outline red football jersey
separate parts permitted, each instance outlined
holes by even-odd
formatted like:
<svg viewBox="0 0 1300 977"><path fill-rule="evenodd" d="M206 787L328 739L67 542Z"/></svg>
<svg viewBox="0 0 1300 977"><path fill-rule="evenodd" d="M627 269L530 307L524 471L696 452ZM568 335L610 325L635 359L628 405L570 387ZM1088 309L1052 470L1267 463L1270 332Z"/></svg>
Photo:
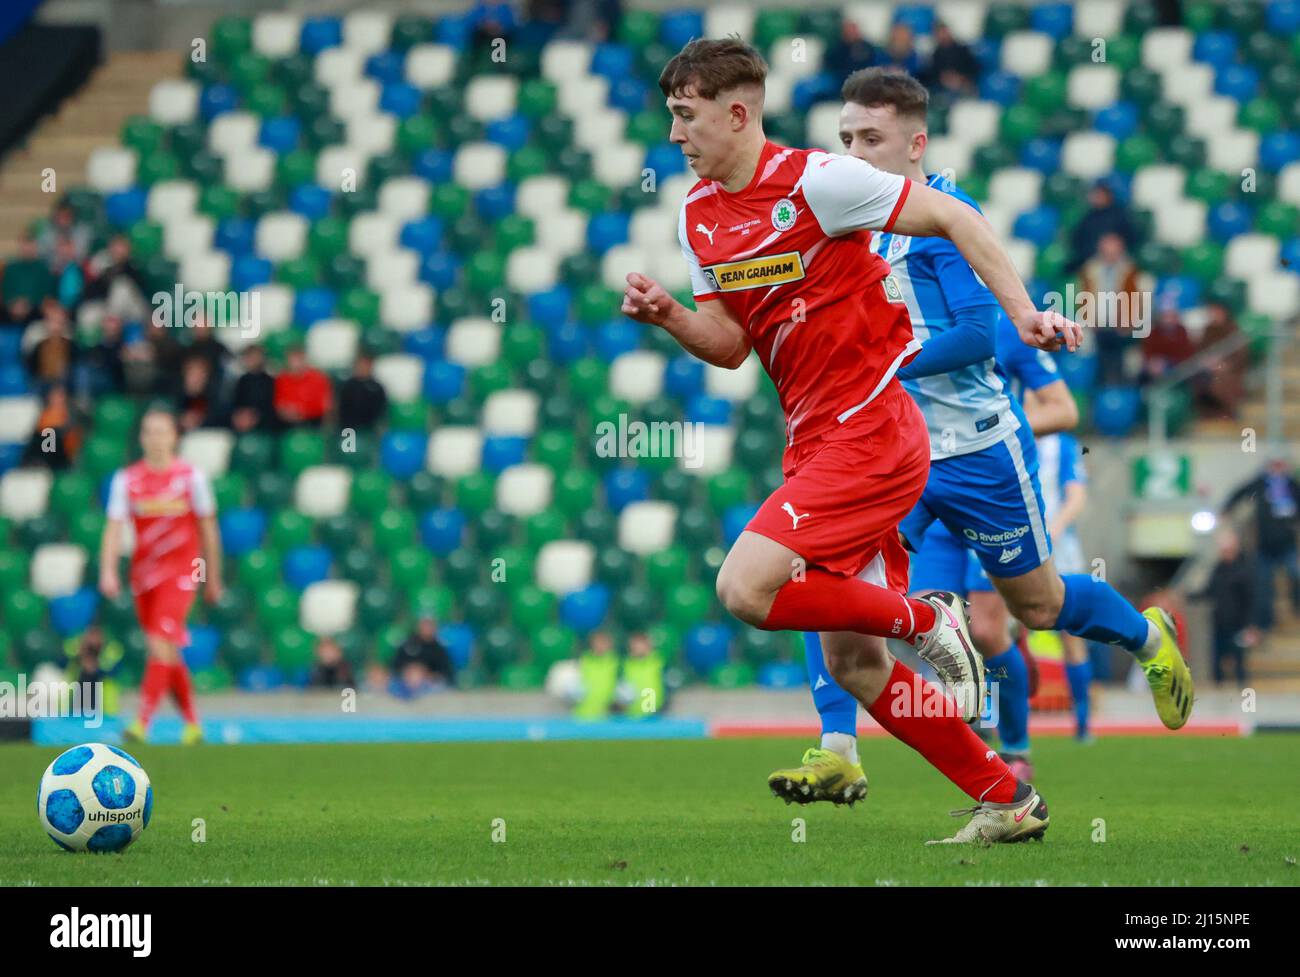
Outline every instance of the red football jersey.
<svg viewBox="0 0 1300 977"><path fill-rule="evenodd" d="M155 470L141 460L115 473L109 491L107 514L110 519L132 519L136 540L131 562L131 587L138 594L164 583L173 583L185 589L195 589L193 573L200 550L198 518L215 514L215 503L209 481L204 474L187 461L177 459L167 469Z"/></svg>
<svg viewBox="0 0 1300 977"><path fill-rule="evenodd" d="M867 289L889 275L889 265L871 250L871 231L890 229L908 194L908 179L881 171L863 161L818 150L786 148L767 142L749 186L732 194L715 181L699 181L687 196L680 213L679 236L697 302L720 299L745 327L762 364L775 383L786 416L788 444L830 433L879 395L899 368L921 349L905 314L882 321L868 314ZM885 287L889 301L903 304L902 293Z"/></svg>

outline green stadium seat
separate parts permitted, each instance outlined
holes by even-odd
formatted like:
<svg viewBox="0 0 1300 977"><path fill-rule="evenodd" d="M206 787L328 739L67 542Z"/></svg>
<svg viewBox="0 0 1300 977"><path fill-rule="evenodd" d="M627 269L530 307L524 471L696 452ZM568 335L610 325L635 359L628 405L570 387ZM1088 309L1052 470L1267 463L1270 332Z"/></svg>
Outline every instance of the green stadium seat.
<svg viewBox="0 0 1300 977"><path fill-rule="evenodd" d="M394 587L406 592L416 590L426 585L431 580L432 556L424 547L408 545L391 552L389 565L390 575Z"/></svg>
<svg viewBox="0 0 1300 977"><path fill-rule="evenodd" d="M311 544L313 535L313 527L311 521L295 509L287 508L276 513L272 518L268 535L270 548L282 553L294 548Z"/></svg>

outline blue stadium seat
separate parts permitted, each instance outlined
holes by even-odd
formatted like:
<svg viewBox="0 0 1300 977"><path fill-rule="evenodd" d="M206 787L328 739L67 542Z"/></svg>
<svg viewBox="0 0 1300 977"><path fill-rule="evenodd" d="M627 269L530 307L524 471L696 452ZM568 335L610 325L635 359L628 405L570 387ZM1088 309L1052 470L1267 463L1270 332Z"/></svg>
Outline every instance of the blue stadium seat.
<svg viewBox="0 0 1300 977"><path fill-rule="evenodd" d="M1073 19L1074 7L1072 3L1057 2L1059 3L1045 3L1031 7L1030 16L1030 28L1048 35L1055 40L1060 40L1070 35L1073 29Z"/></svg>
<svg viewBox="0 0 1300 977"><path fill-rule="evenodd" d="M145 217L147 206L147 192L140 188L134 187L128 189L108 194L104 198L104 212L109 223L118 228L127 228Z"/></svg>
<svg viewBox="0 0 1300 977"><path fill-rule="evenodd" d="M486 471L498 474L511 466L523 463L527 456L528 439L524 437L510 436L491 436L483 440L481 466Z"/></svg>
<svg viewBox="0 0 1300 977"><path fill-rule="evenodd" d="M475 638L475 632L472 626L464 623L439 624L437 636L447 650L454 667L459 670L469 665Z"/></svg>
<svg viewBox="0 0 1300 977"><path fill-rule="evenodd" d="M419 279L439 291L452 288L457 282L462 265L462 260L451 252L440 250L436 250L424 256L420 264Z"/></svg>
<svg viewBox="0 0 1300 977"><path fill-rule="evenodd" d="M426 445L426 436L422 433L399 431L390 431L384 435L381 444L381 463L383 468L395 478L405 480L424 468Z"/></svg>
<svg viewBox="0 0 1300 977"><path fill-rule="evenodd" d="M1019 215L1013 224L1012 236L1031 242L1039 248L1043 248L1054 241L1059 230L1060 218L1056 208L1049 205L1041 205Z"/></svg>
<svg viewBox="0 0 1300 977"><path fill-rule="evenodd" d="M269 283L273 275L273 264L268 260L249 253L236 257L232 264L230 275L230 288L238 292L247 292L259 285Z"/></svg>
<svg viewBox="0 0 1300 977"><path fill-rule="evenodd" d="M290 193L288 200L288 209L312 222L317 221L329 215L331 209L333 197L329 190L316 184L308 183L294 188Z"/></svg>
<svg viewBox="0 0 1300 977"><path fill-rule="evenodd" d="M300 37L300 49L304 54L315 56L327 48L342 45L342 23L340 17L314 17L303 21Z"/></svg>
<svg viewBox="0 0 1300 977"><path fill-rule="evenodd" d="M705 36L703 16L698 10L679 10L664 14L660 22L660 41L670 49L676 50L682 47L693 38Z"/></svg>
<svg viewBox="0 0 1300 977"><path fill-rule="evenodd" d="M1061 140L1044 137L1037 137L1026 142L1021 151L1020 160L1021 165L1028 168L1038 170L1046 175L1057 172L1060 168L1062 145Z"/></svg>
<svg viewBox="0 0 1300 977"><path fill-rule="evenodd" d="M587 241L592 250L602 255L613 246L626 243L629 237L629 227L630 219L628 214L616 211L608 211L592 217L588 225L587 234Z"/></svg>
<svg viewBox="0 0 1300 977"><path fill-rule="evenodd" d="M510 116L493 120L485 127L484 134L486 141L500 145L511 153L518 151L528 143L530 135L530 125L528 119L519 113Z"/></svg>
<svg viewBox="0 0 1300 977"><path fill-rule="evenodd" d="M282 558L282 572L287 585L301 591L311 584L328 578L332 561L332 555L329 549L322 545L308 545L291 548Z"/></svg>
<svg viewBox="0 0 1300 977"><path fill-rule="evenodd" d="M707 675L715 668L728 660L730 644L733 636L732 630L725 625L711 622L697 624L688 632L683 642L684 654L687 662L699 675Z"/></svg>
<svg viewBox="0 0 1300 977"><path fill-rule="evenodd" d="M256 223L250 219L236 216L222 219L217 226L214 237L214 245L230 254L233 259L253 253L256 231Z"/></svg>
<svg viewBox="0 0 1300 977"><path fill-rule="evenodd" d="M460 397L464 391L466 378L466 371L464 366L442 360L434 360L427 363L423 381L423 390L425 399L434 404L443 404Z"/></svg>
<svg viewBox="0 0 1300 977"><path fill-rule="evenodd" d="M251 692L268 692L279 688L285 684L285 679L281 670L272 665L256 665L244 669L237 675L237 683L240 689Z"/></svg>
<svg viewBox="0 0 1300 977"><path fill-rule="evenodd" d="M402 52L391 50L387 50L373 54L367 59L365 67L365 74L379 83L383 86L403 82L405 70L405 58Z"/></svg>
<svg viewBox="0 0 1300 977"><path fill-rule="evenodd" d="M686 161L679 147L669 142L661 142L650 147L647 151L644 167L655 172L657 179L663 179L686 170Z"/></svg>
<svg viewBox="0 0 1300 977"><path fill-rule="evenodd" d="M559 365L566 365L586 355L589 347L589 339L587 330L571 322L560 322L545 327L550 358Z"/></svg>
<svg viewBox="0 0 1300 977"><path fill-rule="evenodd" d="M729 548L736 540L755 515L760 507L759 503L732 506L725 511L722 518L722 530L724 544Z"/></svg>
<svg viewBox="0 0 1300 977"><path fill-rule="evenodd" d="M93 622L98 606L99 595L93 587L84 586L71 594L52 598L49 602L50 621L55 631L62 637L80 634Z"/></svg>
<svg viewBox="0 0 1300 977"><path fill-rule="evenodd" d="M209 122L220 114L231 111L237 108L239 104L239 96L237 91L230 85L218 83L206 86L201 94L199 108L201 116L205 121Z"/></svg>
<svg viewBox="0 0 1300 977"><path fill-rule="evenodd" d="M1011 73L995 70L983 74L979 82L979 94L981 99L991 101L1006 107L1018 102L1020 97L1021 79Z"/></svg>
<svg viewBox="0 0 1300 977"><path fill-rule="evenodd" d="M230 556L237 557L260 547L266 528L266 515L260 508L251 508L229 509L218 514L218 522L223 550Z"/></svg>
<svg viewBox="0 0 1300 977"><path fill-rule="evenodd" d="M1270 133L1262 136L1259 151L1259 160L1262 168L1269 171L1278 171L1291 162L1300 159L1300 133L1292 131Z"/></svg>
<svg viewBox="0 0 1300 977"><path fill-rule="evenodd" d="M807 671L804 664L792 662L769 662L759 668L756 677L757 684L762 687L777 689L796 689L807 685Z"/></svg>
<svg viewBox="0 0 1300 977"><path fill-rule="evenodd" d="M430 510L420 520L420 534L423 545L434 553L445 556L462 546L466 524L465 515L458 509L453 507Z"/></svg>
<svg viewBox="0 0 1300 977"><path fill-rule="evenodd" d="M1139 115L1136 107L1132 102L1120 101L1098 111L1093 118L1093 126L1096 130L1110 135L1118 141L1122 141L1135 133L1139 126Z"/></svg>
<svg viewBox="0 0 1300 977"><path fill-rule="evenodd" d="M1225 243L1233 237L1250 231L1253 221L1250 209L1239 203L1228 201L1213 206L1208 214L1207 227L1212 237L1221 243Z"/></svg>
<svg viewBox="0 0 1300 977"><path fill-rule="evenodd" d="M730 401L723 398L713 397L703 394L699 394L690 399L687 405L687 417L690 422L714 425L725 425L730 422L732 405Z"/></svg>
<svg viewBox="0 0 1300 977"><path fill-rule="evenodd" d="M593 52L589 69L591 73L605 77L612 83L635 74L635 54L629 46L619 43L603 43L596 46Z"/></svg>
<svg viewBox="0 0 1300 977"><path fill-rule="evenodd" d="M418 153L412 162L412 173L436 184L449 182L453 179L454 169L454 153L446 149L428 148Z"/></svg>
<svg viewBox="0 0 1300 977"><path fill-rule="evenodd" d="M221 631L215 627L207 625L194 625L189 628L190 643L183 649L182 653L186 666L192 671L206 670L217 665L218 652L221 641Z"/></svg>
<svg viewBox="0 0 1300 977"><path fill-rule="evenodd" d="M628 318L610 319L601 324L595 332L594 347L597 354L603 359L611 362L624 353L639 349L644 331Z"/></svg>
<svg viewBox="0 0 1300 977"><path fill-rule="evenodd" d="M664 392L682 402L687 402L704 389L704 363L684 352L668 362L664 376Z"/></svg>
<svg viewBox="0 0 1300 977"><path fill-rule="evenodd" d="M1300 31L1300 0L1273 0L1266 6L1266 23L1269 30L1273 33L1281 35L1292 35Z"/></svg>
<svg viewBox="0 0 1300 977"><path fill-rule="evenodd" d="M631 114L635 114L645 108L649 101L650 91L646 84L636 77L624 77L614 82L609 95L608 104L612 107Z"/></svg>
<svg viewBox="0 0 1300 977"><path fill-rule="evenodd" d="M1259 86L1259 71L1252 66L1241 64L1227 64L1216 73L1214 90L1217 94L1225 95L1243 103L1248 101L1257 94Z"/></svg>
<svg viewBox="0 0 1300 977"><path fill-rule="evenodd" d="M426 256L440 247L444 231L444 222L435 215L429 215L405 224L399 236L399 244Z"/></svg>
<svg viewBox="0 0 1300 977"><path fill-rule="evenodd" d="M1112 437L1123 437L1130 433L1139 419L1141 408L1140 393L1136 387L1113 387L1099 390L1093 402L1093 423L1101 434Z"/></svg>
<svg viewBox="0 0 1300 977"><path fill-rule="evenodd" d="M1098 373L1097 356L1076 353L1059 355L1054 358L1061 376L1071 391L1089 392L1095 386Z"/></svg>
<svg viewBox="0 0 1300 977"><path fill-rule="evenodd" d="M404 352L424 359L426 363L441 359L444 353L445 339L445 334L443 330L435 325L423 329L405 333L402 338L402 348Z"/></svg>
<svg viewBox="0 0 1300 977"><path fill-rule="evenodd" d="M615 512L620 512L630 503L647 499L649 495L649 477L646 469L636 468L618 468L609 472L604 479L605 496L610 509Z"/></svg>
<svg viewBox="0 0 1300 977"><path fill-rule="evenodd" d="M384 85L381 93L379 105L380 110L401 119L407 118L416 114L420 111L422 100L422 94L419 89L414 86L399 81Z"/></svg>
<svg viewBox="0 0 1300 977"><path fill-rule="evenodd" d="M601 626L608 612L610 597L609 587L600 583L592 583L586 587L566 594L561 599L559 607L560 621L566 626L581 634L587 633Z"/></svg>
<svg viewBox="0 0 1300 977"><path fill-rule="evenodd" d="M477 212L486 221L495 223L513 213L515 208L515 190L513 185L507 181L496 186L483 189L475 195L474 201Z"/></svg>
<svg viewBox="0 0 1300 977"><path fill-rule="evenodd" d="M301 124L297 116L288 115L264 118L259 133L259 144L282 155L295 149L298 144L301 128Z"/></svg>
<svg viewBox="0 0 1300 977"><path fill-rule="evenodd" d="M533 323L543 326L567 321L573 293L566 287L561 285L545 291L532 293L527 299L529 317Z"/></svg>
<svg viewBox="0 0 1300 977"><path fill-rule="evenodd" d="M30 386L26 371L20 362L0 362L0 396L20 396L29 392Z"/></svg>
<svg viewBox="0 0 1300 977"><path fill-rule="evenodd" d="M1210 65L1217 70L1235 62L1237 54L1237 40L1235 34L1226 30L1211 30L1197 35L1192 48L1192 56L1194 60Z"/></svg>
<svg viewBox="0 0 1300 977"><path fill-rule="evenodd" d="M314 287L300 290L295 293L293 313L294 322L301 328L308 328L319 321L331 318L334 314L336 306L336 294L326 287Z"/></svg>

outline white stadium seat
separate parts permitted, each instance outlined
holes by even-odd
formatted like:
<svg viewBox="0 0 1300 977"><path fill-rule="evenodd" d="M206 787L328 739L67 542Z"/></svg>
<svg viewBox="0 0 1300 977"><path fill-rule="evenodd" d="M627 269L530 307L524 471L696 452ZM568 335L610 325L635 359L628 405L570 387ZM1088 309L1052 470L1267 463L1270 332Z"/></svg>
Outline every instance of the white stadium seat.
<svg viewBox="0 0 1300 977"><path fill-rule="evenodd" d="M52 472L45 468L13 468L0 477L0 515L14 521L25 521L45 515L52 478Z"/></svg>
<svg viewBox="0 0 1300 977"><path fill-rule="evenodd" d="M1248 279L1258 274L1271 271L1277 268L1279 260L1280 244L1277 238L1270 235L1254 233L1237 235L1229 241L1225 250L1224 273L1227 278Z"/></svg>
<svg viewBox="0 0 1300 977"><path fill-rule="evenodd" d="M313 77L316 83L330 90L351 84L363 78L366 58L361 51L342 46L324 48L316 55L313 65Z"/></svg>
<svg viewBox="0 0 1300 977"><path fill-rule="evenodd" d="M421 256L411 250L398 247L390 251L371 254L366 261L366 278L367 286L374 291L381 292L391 287L403 287L417 283Z"/></svg>
<svg viewBox="0 0 1300 977"><path fill-rule="evenodd" d="M1198 200L1181 199L1166 204L1154 210L1154 235L1157 240L1180 248L1189 247L1205 239L1207 209L1205 203Z"/></svg>
<svg viewBox="0 0 1300 977"><path fill-rule="evenodd" d="M410 84L421 89L428 89L447 85L453 80L456 69L457 57L455 49L447 45L427 43L413 46L407 53L405 64L405 77Z"/></svg>
<svg viewBox="0 0 1300 977"><path fill-rule="evenodd" d="M187 290L198 291L225 291L229 286L231 263L230 255L224 251L212 250L205 252L185 255L180 259L178 280Z"/></svg>
<svg viewBox="0 0 1300 977"><path fill-rule="evenodd" d="M11 444L26 444L35 430L42 408L40 399L33 395L0 397L0 443Z"/></svg>
<svg viewBox="0 0 1300 977"><path fill-rule="evenodd" d="M639 183L643 177L646 153L643 147L624 141L614 141L606 145L597 148L593 155L593 176L601 183L612 188L619 189Z"/></svg>
<svg viewBox="0 0 1300 977"><path fill-rule="evenodd" d="M257 192L270 188L274 180L276 157L272 151L264 147L254 146L225 157L224 174L226 184L232 188L247 193Z"/></svg>
<svg viewBox="0 0 1300 977"><path fill-rule="evenodd" d="M420 400L425 364L420 357L411 354L395 353L376 357L373 368L374 379L383 387L389 401L405 403Z"/></svg>
<svg viewBox="0 0 1300 977"><path fill-rule="evenodd" d="M157 182L149 188L146 211L149 220L163 224L178 217L187 217L195 213L199 197L199 188L193 181L178 179Z"/></svg>
<svg viewBox="0 0 1300 977"><path fill-rule="evenodd" d="M1062 151L1062 169L1085 180L1093 180L1109 174L1114 170L1114 162L1116 143L1114 137L1106 133L1091 131L1071 133L1065 138Z"/></svg>
<svg viewBox="0 0 1300 977"><path fill-rule="evenodd" d="M543 49L540 68L542 77L556 84L562 83L574 77L588 75L592 56L593 46L589 42L577 40L555 40L546 44Z"/></svg>
<svg viewBox="0 0 1300 977"><path fill-rule="evenodd" d="M954 104L949 115L948 134L969 144L982 145L996 141L1002 110L998 104L990 101L971 99L961 99Z"/></svg>
<svg viewBox="0 0 1300 977"><path fill-rule="evenodd" d="M305 249L309 228L308 220L300 214L290 211L267 213L259 219L255 233L255 249L257 253L277 264L300 257Z"/></svg>
<svg viewBox="0 0 1300 977"><path fill-rule="evenodd" d="M1282 321L1288 321L1300 313L1300 276L1293 271L1270 270L1253 276L1248 280L1247 294L1248 303L1252 310Z"/></svg>
<svg viewBox="0 0 1300 977"><path fill-rule="evenodd" d="M429 438L426 457L426 467L431 473L445 477L455 478L478 471L481 464L483 434L479 428L466 426L442 426L435 429Z"/></svg>
<svg viewBox="0 0 1300 977"><path fill-rule="evenodd" d="M704 37L724 37L734 34L746 40L752 40L755 12L749 5L740 3L727 3L709 6L705 14L705 24Z"/></svg>
<svg viewBox="0 0 1300 977"><path fill-rule="evenodd" d="M515 206L518 213L536 220L545 220L558 210L566 206L570 188L570 182L562 176L554 174L547 174L528 177L517 186Z"/></svg>
<svg viewBox="0 0 1300 977"><path fill-rule="evenodd" d="M292 322L295 293L289 286L279 283L266 283L255 287L251 292L250 298L256 303L252 306L253 323L259 332L277 332L289 327Z"/></svg>
<svg viewBox="0 0 1300 977"><path fill-rule="evenodd" d="M1074 4L1074 35L1087 38L1111 38L1119 35L1122 30L1125 11L1127 5L1126 0L1088 0L1088 3ZM958 3L964 4L964 0L949 0L949 4Z"/></svg>
<svg viewBox="0 0 1300 977"><path fill-rule="evenodd" d="M316 183L329 190L354 189L365 184L369 156L358 148L342 144L337 144L324 147L317 156L316 175Z"/></svg>
<svg viewBox="0 0 1300 977"><path fill-rule="evenodd" d="M677 507L670 502L646 500L629 503L619 514L618 525L618 544L621 549L640 556L644 556L667 549L673 541L677 515Z"/></svg>
<svg viewBox="0 0 1300 977"><path fill-rule="evenodd" d="M464 102L467 113L472 117L482 122L488 122L512 115L515 110L519 86L518 79L510 75L500 74L480 74L473 77L465 88Z"/></svg>
<svg viewBox="0 0 1300 977"><path fill-rule="evenodd" d="M348 239L349 250L358 257L368 258L373 255L390 253L397 248L402 225L400 220L390 215L377 211L369 211L357 215L350 223Z"/></svg>
<svg viewBox="0 0 1300 977"><path fill-rule="evenodd" d="M526 246L512 250L507 259L505 282L510 290L523 294L530 294L551 289L558 283L562 256L554 250L539 246Z"/></svg>
<svg viewBox="0 0 1300 977"><path fill-rule="evenodd" d="M494 392L486 400L483 407L481 425L485 435L496 436L530 437L536 432L539 398L535 391L511 388Z"/></svg>
<svg viewBox="0 0 1300 977"><path fill-rule="evenodd" d="M1182 198L1187 171L1182 167L1170 164L1153 164L1139 169L1133 174L1132 189L1132 198L1135 205L1148 210L1153 210L1167 203L1176 202Z"/></svg>
<svg viewBox="0 0 1300 977"><path fill-rule="evenodd" d="M499 185L505 178L507 157L505 149L500 145L484 142L463 144L455 154L453 165L453 178L456 183L472 191Z"/></svg>
<svg viewBox="0 0 1300 977"><path fill-rule="evenodd" d="M211 479L218 478L227 472L235 435L231 430L219 428L200 428L187 433L180 439L179 454L181 458L191 463Z"/></svg>
<svg viewBox="0 0 1300 977"><path fill-rule="evenodd" d="M661 395L666 364L665 357L660 353L647 350L634 350L620 354L611 364L608 379L610 392L616 397L635 405L642 404Z"/></svg>
<svg viewBox="0 0 1300 977"><path fill-rule="evenodd" d="M163 225L163 253L169 260L180 260L187 256L207 253L212 250L215 233L215 223L210 216L199 214L191 214L175 217Z"/></svg>
<svg viewBox="0 0 1300 977"><path fill-rule="evenodd" d="M252 32L252 47L254 51L269 58L280 59L295 54L299 51L301 31L301 16L283 11L258 14L253 21Z"/></svg>
<svg viewBox="0 0 1300 977"><path fill-rule="evenodd" d="M30 582L32 591L47 599L71 595L82 586L88 555L85 549L78 545L67 543L46 543L37 547L30 563Z"/></svg>
<svg viewBox="0 0 1300 977"><path fill-rule="evenodd" d="M316 322L306 331L305 350L307 358L312 364L323 370L334 370L347 368L354 362L359 345L359 327L354 321L340 319L329 319Z"/></svg>
<svg viewBox="0 0 1300 977"><path fill-rule="evenodd" d="M1111 65L1089 63L1074 67L1069 73L1067 83L1067 102L1075 107L1094 111L1112 105L1119 98L1121 73Z"/></svg>
<svg viewBox="0 0 1300 977"><path fill-rule="evenodd" d="M359 586L351 581L330 579L313 582L303 591L299 605L299 624L307 633L319 636L333 636L348 630L353 627Z"/></svg>
<svg viewBox="0 0 1300 977"><path fill-rule="evenodd" d="M194 81L189 79L167 79L158 82L151 88L149 96L149 114L156 121L167 126L175 126L193 121L197 117L201 87Z"/></svg>
<svg viewBox="0 0 1300 977"><path fill-rule="evenodd" d="M1010 32L1002 40L1000 56L1000 65L1003 71L1025 78L1034 77L1046 73L1051 66L1054 47L1052 38L1043 32L1028 30Z"/></svg>
<svg viewBox="0 0 1300 977"><path fill-rule="evenodd" d="M393 15L387 11L367 10L357 10L349 13L343 18L342 33L344 46L361 51L367 55L373 54L386 50L389 46L393 28Z"/></svg>
<svg viewBox="0 0 1300 977"><path fill-rule="evenodd" d="M707 364L704 369L705 391L709 396L716 397L739 403L749 400L757 394L760 374L760 367L756 356L750 355L734 370Z"/></svg>
<svg viewBox="0 0 1300 977"><path fill-rule="evenodd" d="M565 207L539 222L535 229L536 243L561 257L567 257L585 249L588 220L585 214L571 208Z"/></svg>
<svg viewBox="0 0 1300 977"><path fill-rule="evenodd" d="M1258 165L1260 134L1247 129L1232 128L1206 140L1207 152L1207 163L1212 169L1233 174L1239 178L1242 170Z"/></svg>
<svg viewBox="0 0 1300 977"><path fill-rule="evenodd" d="M678 459L679 468L689 474L707 476L724 471L731 466L735 429L729 425L705 425L693 426L687 448Z"/></svg>
<svg viewBox="0 0 1300 977"><path fill-rule="evenodd" d="M397 121L394 116L387 114L360 114L348 119L345 124L345 141L347 145L370 156L381 155L391 152L396 141Z"/></svg>
<svg viewBox="0 0 1300 977"><path fill-rule="evenodd" d="M258 145L261 123L260 118L250 111L230 111L219 114L210 124L207 134L207 147L211 153L222 157L245 152Z"/></svg>
<svg viewBox="0 0 1300 977"><path fill-rule="evenodd" d="M1279 171L1277 182L1277 195L1280 200L1296 205L1300 205L1300 161L1295 161L1288 164Z"/></svg>
<svg viewBox="0 0 1300 977"><path fill-rule="evenodd" d="M873 0L862 0L845 6L844 18L854 21L859 27L866 38L874 43L883 42L887 37L892 25L896 3L891 0L884 2L873 2Z"/></svg>
<svg viewBox="0 0 1300 977"><path fill-rule="evenodd" d="M104 146L93 149L86 163L86 181L91 188L105 194L131 188L135 182L137 159L135 151L119 146Z"/></svg>
<svg viewBox="0 0 1300 977"><path fill-rule="evenodd" d="M594 547L590 543L574 540L556 540L544 544L539 551L535 565L536 585L543 590L560 596L586 587L591 582L595 555Z"/></svg>
<svg viewBox="0 0 1300 977"><path fill-rule="evenodd" d="M936 18L949 27L955 38L965 43L969 43L979 40L983 37L983 28L986 11L986 5L980 0L941 0L935 7Z"/></svg>
<svg viewBox="0 0 1300 977"><path fill-rule="evenodd" d="M380 112L378 108L381 91L379 84L371 78L361 78L345 85L341 85L330 90L330 110L334 116L344 121L358 117L375 117Z"/></svg>
<svg viewBox="0 0 1300 977"><path fill-rule="evenodd" d="M499 357L501 341L501 326L489 319L481 317L468 317L454 321L447 333L446 344L446 355L448 360L469 367L482 366L495 362Z"/></svg>
<svg viewBox="0 0 1300 977"><path fill-rule="evenodd" d="M434 313L434 289L421 281L409 284L385 288L380 295L380 319L386 327L402 333L417 331L426 327L432 322Z"/></svg>
<svg viewBox="0 0 1300 977"><path fill-rule="evenodd" d="M1023 167L1010 167L997 170L990 179L988 194L989 200L999 206L1018 213L1034 208L1040 203L1043 175L1040 171Z"/></svg>
<svg viewBox="0 0 1300 977"><path fill-rule="evenodd" d="M518 517L528 517L546 510L551 504L553 494L554 472L545 465L527 463L509 466L498 476L495 487L496 507L506 514Z"/></svg>
<svg viewBox="0 0 1300 977"><path fill-rule="evenodd" d="M378 198L378 211L403 221L413 221L428 214L432 186L427 180L416 176L404 176L391 178L380 187Z"/></svg>
<svg viewBox="0 0 1300 977"><path fill-rule="evenodd" d="M1144 33L1141 43L1141 60L1145 68L1162 73L1170 67L1190 61L1194 39L1190 30L1182 27L1156 27Z"/></svg>
<svg viewBox="0 0 1300 977"><path fill-rule="evenodd" d="M300 473L295 483L294 508L311 519L322 519L342 514L347 511L352 478L352 470L342 465L314 465L306 468Z"/></svg>
<svg viewBox="0 0 1300 977"><path fill-rule="evenodd" d="M601 281L606 287L619 291L626 287L626 274L635 271L640 271L648 267L651 256L649 252L634 245L624 244L611 247L601 259Z"/></svg>

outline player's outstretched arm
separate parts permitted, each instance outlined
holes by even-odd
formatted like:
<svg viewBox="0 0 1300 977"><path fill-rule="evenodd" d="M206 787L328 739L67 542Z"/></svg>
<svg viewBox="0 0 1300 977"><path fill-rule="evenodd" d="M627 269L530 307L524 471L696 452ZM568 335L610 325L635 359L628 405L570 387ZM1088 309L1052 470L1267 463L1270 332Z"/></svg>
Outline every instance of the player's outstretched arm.
<svg viewBox="0 0 1300 977"><path fill-rule="evenodd" d="M686 351L705 362L730 369L738 368L748 355L751 345L749 337L741 324L730 315L721 301L704 301L698 311L689 310L669 294L659 283L638 272L627 275L627 283L621 309L623 314L639 322L660 327L669 332Z"/></svg>
<svg viewBox="0 0 1300 977"><path fill-rule="evenodd" d="M1072 430L1078 425L1079 417L1077 404L1065 381L1059 379L1040 388L1025 391L1022 402L1034 436L1040 436Z"/></svg>
<svg viewBox="0 0 1300 977"><path fill-rule="evenodd" d="M222 554L218 521L215 516L204 516L199 519L203 554L206 563L205 570L206 578L205 593L208 600L214 602L220 599L223 588L222 565Z"/></svg>
<svg viewBox="0 0 1300 977"><path fill-rule="evenodd" d="M950 239L976 273L992 292L1015 325L1022 340L1029 345L1051 350L1067 347L1072 353L1079 347L1082 332L1077 324L1055 311L1038 311L1030 299L1010 258L986 219L971 207L956 198L914 181L891 228L896 233L915 236L940 236Z"/></svg>
<svg viewBox="0 0 1300 977"><path fill-rule="evenodd" d="M121 551L122 530L123 524L121 519L108 518L103 529L99 551L99 587L102 594L110 600L116 598L120 592L120 582L118 567Z"/></svg>

